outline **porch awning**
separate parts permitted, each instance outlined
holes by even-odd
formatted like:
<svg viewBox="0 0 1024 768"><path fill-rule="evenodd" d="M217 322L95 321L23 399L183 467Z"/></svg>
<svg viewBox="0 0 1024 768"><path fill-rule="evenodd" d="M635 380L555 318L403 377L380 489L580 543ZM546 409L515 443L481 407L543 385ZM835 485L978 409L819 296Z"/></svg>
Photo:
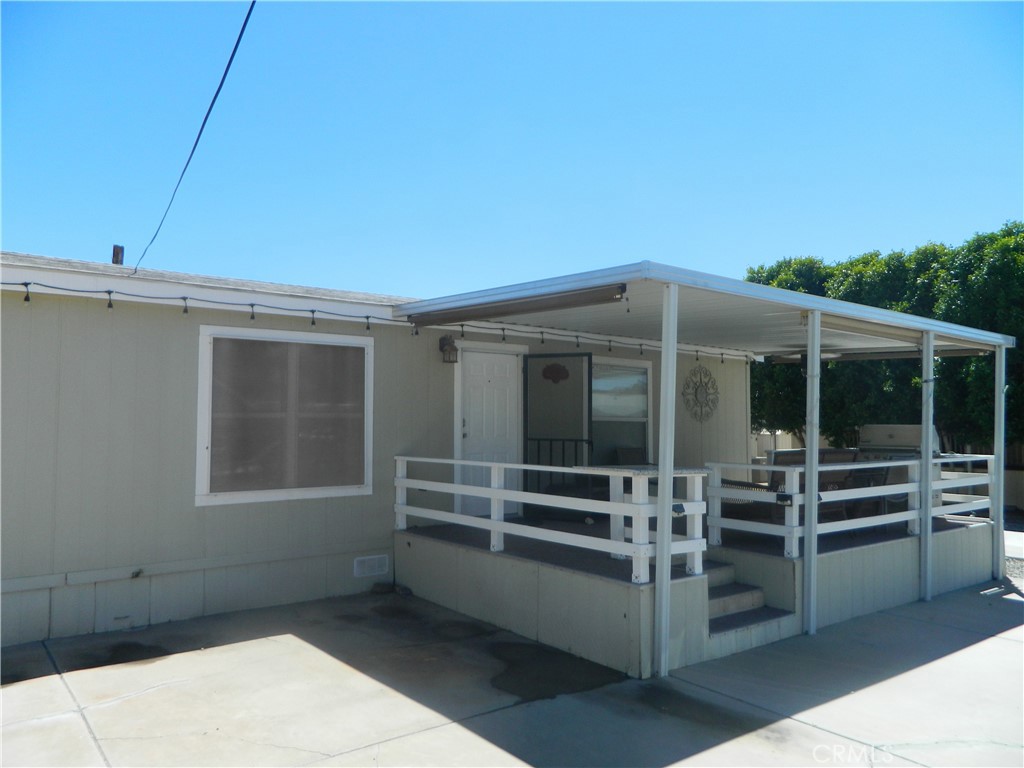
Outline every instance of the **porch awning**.
<svg viewBox="0 0 1024 768"><path fill-rule="evenodd" d="M456 325L486 321L512 330L535 331L548 330L583 336L590 341L612 340L659 345L661 338L663 284L674 283L679 286L678 340L681 348L709 349L731 355L799 360L807 345L806 312L818 309L822 314L822 355L826 359L919 356L923 331L934 332L936 356L987 353L998 347L1015 347L1015 338L959 325L645 261L636 264L399 305L394 315L423 326Z"/></svg>

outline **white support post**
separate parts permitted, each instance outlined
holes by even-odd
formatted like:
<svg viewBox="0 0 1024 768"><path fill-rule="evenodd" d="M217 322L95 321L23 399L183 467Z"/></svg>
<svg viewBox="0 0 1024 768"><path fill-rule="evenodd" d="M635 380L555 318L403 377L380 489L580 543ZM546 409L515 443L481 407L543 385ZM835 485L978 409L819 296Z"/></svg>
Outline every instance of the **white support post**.
<svg viewBox="0 0 1024 768"><path fill-rule="evenodd" d="M784 554L786 558L795 559L800 557L799 516L800 505L793 503L784 508L784 523L786 527L784 542ZM786 492L794 495L799 492L800 482L800 471L795 468L786 468L785 473L785 486Z"/></svg>
<svg viewBox="0 0 1024 768"><path fill-rule="evenodd" d="M620 475L611 475L609 478L609 500L613 502L622 502L624 499L624 478ZM620 515L610 515L610 539L620 542L624 541L624 517ZM610 554L613 559L624 559L625 555L614 553Z"/></svg>
<svg viewBox="0 0 1024 768"><path fill-rule="evenodd" d="M804 629L807 634L815 635L817 627L817 555L818 545L817 534L818 500L818 464L820 416L821 334L821 312L812 309L808 314L807 372L805 442L805 498L803 591Z"/></svg>
<svg viewBox="0 0 1024 768"><path fill-rule="evenodd" d="M714 495L708 499L708 544L714 546L720 546L722 542L721 528L719 522L721 519L721 497ZM710 472L709 481L709 487L714 488L721 488L722 480L722 472L720 467L712 467Z"/></svg>
<svg viewBox="0 0 1024 768"><path fill-rule="evenodd" d="M916 463L907 467L908 478L907 481L915 485L919 490L920 487L920 463ZM921 508L920 493L918 489L907 494L908 511L915 509L919 511ZM920 513L918 516L912 519L907 521L907 533L915 536L920 535L921 528L920 521Z"/></svg>
<svg viewBox="0 0 1024 768"><path fill-rule="evenodd" d="M492 489L503 489L505 485L504 480L504 468L501 466L491 466L491 473L490 484ZM490 504L490 516L493 521L504 521L504 500L499 498L492 498ZM490 534L490 550L494 552L504 551L504 533L493 529Z"/></svg>
<svg viewBox="0 0 1024 768"><path fill-rule="evenodd" d="M989 488L990 506L990 517L993 529L992 574L994 579L1001 579L1005 577L1004 530L1004 476L1005 454L1005 409L1006 375L1005 368L1006 348L1000 345L994 352L995 394L994 415L993 452L990 468L991 483Z"/></svg>
<svg viewBox="0 0 1024 768"><path fill-rule="evenodd" d="M407 489L403 486L396 484L396 496L395 501L396 509L395 530L405 530L407 527L407 516L405 512L400 510L404 508L407 504ZM396 469L395 474L396 480L403 480L407 478L407 460L403 458L396 458Z"/></svg>
<svg viewBox="0 0 1024 768"><path fill-rule="evenodd" d="M656 673L660 678L669 673L670 612L672 521L671 515L674 468L674 452L675 434L678 300L678 284L670 283L664 286L662 310L659 453L659 490L657 500L657 531L656 552L654 654Z"/></svg>
<svg viewBox="0 0 1024 768"><path fill-rule="evenodd" d="M919 474L920 544L920 598L928 602L932 597L932 572L933 568L932 539L932 489L934 444L932 438L934 418L934 333L926 330L923 334L921 365L922 392L921 441L920 445L921 457Z"/></svg>
<svg viewBox="0 0 1024 768"><path fill-rule="evenodd" d="M685 501L703 501L703 477L690 475L685 478ZM691 541L701 539L703 534L703 515L690 514L686 516L686 538ZM703 571L703 560L701 551L695 551L686 553L686 570L689 575L700 575Z"/></svg>
<svg viewBox="0 0 1024 768"><path fill-rule="evenodd" d="M633 555L632 560L633 564L632 581L637 584L650 582L650 557L645 554ZM632 542L636 544L649 544L649 534L648 519L643 513L632 516ZM649 503L649 485L647 477L634 477L632 485L632 502L637 505Z"/></svg>

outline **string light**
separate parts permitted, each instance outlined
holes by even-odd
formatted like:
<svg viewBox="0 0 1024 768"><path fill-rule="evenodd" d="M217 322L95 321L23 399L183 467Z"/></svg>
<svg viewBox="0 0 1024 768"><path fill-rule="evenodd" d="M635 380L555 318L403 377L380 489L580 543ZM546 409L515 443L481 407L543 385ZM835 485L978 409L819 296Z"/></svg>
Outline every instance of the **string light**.
<svg viewBox="0 0 1024 768"><path fill-rule="evenodd" d="M316 326L316 314L344 320L363 322L366 330L371 330L371 321L405 327L411 326L407 321L383 317L342 313L320 308L299 308L253 302L235 302L191 296L178 296L143 294L111 289L89 289L68 287L32 281L0 281L3 286L18 286L24 289L23 302L31 302L31 289L34 287L75 294L107 294L107 309L113 310L112 295L164 303L180 300L183 305L182 314L190 314L189 302L221 307L248 308L250 322L256 322L256 307L288 314L310 314L310 326ZM657 344L634 343L578 334L536 330L516 329L512 333L527 337L539 337L541 345L545 345L548 335L574 341L578 349L584 341L595 344L606 344L609 352L613 351L613 346L638 349L641 356L645 356L645 347L660 348ZM460 338L465 338L466 327L486 332L497 331L493 325L462 323L460 327ZM502 342L508 342L508 328L501 327ZM750 363L749 356L737 351L736 355L743 358L746 364ZM419 327L412 326L412 336L420 336ZM725 352L719 351L721 361L724 365ZM701 349L693 349L698 361Z"/></svg>

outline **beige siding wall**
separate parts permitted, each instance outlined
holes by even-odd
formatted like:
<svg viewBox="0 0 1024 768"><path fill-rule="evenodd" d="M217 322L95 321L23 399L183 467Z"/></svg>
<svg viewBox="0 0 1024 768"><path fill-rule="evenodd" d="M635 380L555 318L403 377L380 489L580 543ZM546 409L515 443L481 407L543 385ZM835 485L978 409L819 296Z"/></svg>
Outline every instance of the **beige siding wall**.
<svg viewBox="0 0 1024 768"><path fill-rule="evenodd" d="M819 628L857 616L916 601L920 594L920 542L915 536L904 539L822 554L818 557L817 615Z"/></svg>
<svg viewBox="0 0 1024 768"><path fill-rule="evenodd" d="M822 627L858 616L917 601L920 597L920 540L917 536L819 555L818 576L818 624ZM932 538L932 594L936 595L987 581L991 578L991 526L985 523L936 532Z"/></svg>
<svg viewBox="0 0 1024 768"><path fill-rule="evenodd" d="M933 594L937 595L987 581L992 578L992 544L993 526L985 522L973 525L966 525L935 534L933 538Z"/></svg>
<svg viewBox="0 0 1024 768"><path fill-rule="evenodd" d="M315 330L306 319L258 314L254 325L246 315L191 307L187 316L177 307L116 301L112 311L103 299L33 295L31 303L5 291L2 308L2 369L3 643L134 626L216 612L363 591L375 580L353 577L353 557L392 552L394 455L404 453L431 456L451 456L453 368L440 363L435 332L412 337L407 329L375 327L373 495L204 507L194 505L199 332L200 324L365 335L364 325L318 318Z"/></svg>
<svg viewBox="0 0 1024 768"><path fill-rule="evenodd" d="M749 462L750 456L749 370L744 361L726 359L723 363L720 357L685 354L678 357L677 367L676 408L676 465L701 466L712 461ZM713 376L719 388L719 406L708 419L701 423L685 409L681 395L686 377L698 365L703 365Z"/></svg>
<svg viewBox="0 0 1024 768"><path fill-rule="evenodd" d="M453 456L453 382L458 367L441 363L435 332L375 326L373 495L199 507L195 503L196 431L200 324L365 335L364 325L318 317L315 329L306 318L258 314L253 324L247 314L191 307L186 316L179 307L117 301L109 311L104 298L35 294L27 304L17 292L4 292L2 306L2 369L3 643L136 626L217 612L361 591L382 577L355 579L352 559L369 554L393 554L393 456L401 454L438 457ZM700 465L709 460L746 460L749 414L745 363L702 358L720 384L721 404L710 420L699 424L684 410L680 393L694 356L680 356L676 427L678 464ZM652 361L652 443L657 454L659 357L649 351L642 359ZM529 341L534 352L577 351L574 344ZM637 352L590 347L596 356L640 360Z"/></svg>

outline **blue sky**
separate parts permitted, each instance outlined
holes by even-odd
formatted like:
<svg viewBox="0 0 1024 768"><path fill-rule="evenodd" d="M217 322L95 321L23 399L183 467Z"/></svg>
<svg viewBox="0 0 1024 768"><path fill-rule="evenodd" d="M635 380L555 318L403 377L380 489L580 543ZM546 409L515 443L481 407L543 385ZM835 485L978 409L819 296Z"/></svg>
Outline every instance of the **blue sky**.
<svg viewBox="0 0 1024 768"><path fill-rule="evenodd" d="M144 267L420 297L437 296L649 259L738 278L748 266L809 254L833 262L872 250L909 249L930 241L954 244L1024 215L1024 9L1021 3L754 3L558 4L540 3L260 3L164 228L143 262ZM245 16L248 3L2 3L2 246L6 250L108 262L113 242L126 246L125 262L134 266L160 219Z"/></svg>

